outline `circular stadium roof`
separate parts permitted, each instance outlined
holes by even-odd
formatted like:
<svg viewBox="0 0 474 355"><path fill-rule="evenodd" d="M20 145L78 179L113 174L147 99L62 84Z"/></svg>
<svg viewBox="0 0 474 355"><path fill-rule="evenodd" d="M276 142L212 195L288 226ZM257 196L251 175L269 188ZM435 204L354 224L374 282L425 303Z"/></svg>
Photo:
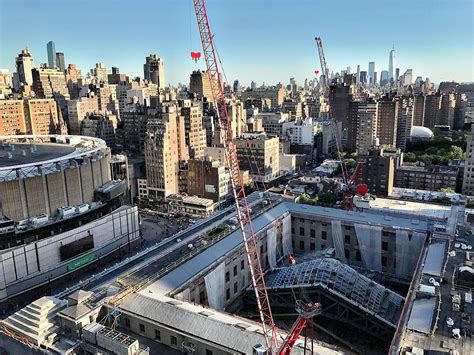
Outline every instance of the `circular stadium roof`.
<svg viewBox="0 0 474 355"><path fill-rule="evenodd" d="M411 130L411 134L410 134L412 138L423 138L428 139L433 137L433 133L429 128L421 126L413 126Z"/></svg>

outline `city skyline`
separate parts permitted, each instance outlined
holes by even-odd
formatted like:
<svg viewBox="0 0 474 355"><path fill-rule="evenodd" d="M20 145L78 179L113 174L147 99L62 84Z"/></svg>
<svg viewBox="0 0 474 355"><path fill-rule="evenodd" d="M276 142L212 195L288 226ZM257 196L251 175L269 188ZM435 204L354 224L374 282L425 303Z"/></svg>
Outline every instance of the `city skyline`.
<svg viewBox="0 0 474 355"><path fill-rule="evenodd" d="M324 44L329 70L336 73L349 65L354 73L358 64L367 72L368 62L375 62L379 79L382 70L388 70L388 52L395 46L397 58L396 64L402 74L408 69L413 69L413 77L428 77L434 82L449 81L474 82L472 59L472 26L470 22L474 4L461 0L453 2L442 1L431 7L426 0L415 4L404 1L406 6L411 5L407 13L401 5L386 4L375 6L374 1L364 1L347 13L348 1L342 1L337 4L322 3L317 6L307 1L300 2L297 7L278 1L276 6L270 9L263 1L253 2L254 12L244 11L246 0L237 4L222 4L211 0L207 8L215 20L212 25L229 82L235 79L248 86L252 80L262 84L286 83L294 76L300 85L304 79L313 77L313 71L320 68L314 36L321 35ZM86 8L107 13L100 21L73 10L74 4L63 5L55 0L40 4L30 3L30 11L24 13L24 6L12 1L2 1L0 32L2 39L0 67L14 71L15 58L24 47L28 46L37 65L47 62L46 42L53 41L58 51L63 52L66 64L75 63L85 74L100 61L109 69L116 65L123 73L143 77L144 58L154 52L163 59L167 75L166 84L188 83L191 71L206 67L202 58L196 65L190 57L190 51L201 50L191 2L143 1L138 8L119 0L120 6L110 6L110 3L86 1ZM403 14L403 23L417 23L416 31L398 28L387 35L386 31L376 29L384 24L382 13L391 13L390 18L397 18ZM348 25L337 28L332 20L316 15L317 23L297 20L313 10L317 13L336 13L341 22ZM158 8L166 4L167 14L161 17L162 22L157 24L151 15L154 11L140 11L145 8ZM41 14L46 13L57 20L57 27L53 30L41 22ZM32 31L9 31L19 19L31 27ZM119 29L114 24L124 16L129 25ZM372 14L371 21L358 21L361 13ZM273 22L261 18L264 13L273 15ZM361 41L347 41L349 34ZM282 46L274 45L276 37L281 41ZM67 20L61 14L69 9ZM101 35L101 41L95 37L94 33ZM127 50L126 58L120 51ZM350 20L356 21L356 26L350 24ZM70 26L75 20L79 26ZM434 31L438 25L443 31ZM454 23L445 27L444 22ZM456 34L456 42L451 40ZM288 13L294 14L286 19ZM248 38L262 39L252 41Z"/></svg>

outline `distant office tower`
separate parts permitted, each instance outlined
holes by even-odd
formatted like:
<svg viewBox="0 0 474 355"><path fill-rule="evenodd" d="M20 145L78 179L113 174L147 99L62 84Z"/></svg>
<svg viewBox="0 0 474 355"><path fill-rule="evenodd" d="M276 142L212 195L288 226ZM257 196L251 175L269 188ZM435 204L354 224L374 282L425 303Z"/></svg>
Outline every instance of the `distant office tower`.
<svg viewBox="0 0 474 355"><path fill-rule="evenodd" d="M407 69L404 74L403 77L403 85L405 86L412 85L413 83L412 69Z"/></svg>
<svg viewBox="0 0 474 355"><path fill-rule="evenodd" d="M379 138L379 145L387 145L391 147L396 147L397 128L398 110L398 106L399 102L393 98L385 97L378 101L377 128L377 138Z"/></svg>
<svg viewBox="0 0 474 355"><path fill-rule="evenodd" d="M368 84L367 83L367 72L365 71L361 71L360 74L360 83L364 85Z"/></svg>
<svg viewBox="0 0 474 355"><path fill-rule="evenodd" d="M145 158L147 182L148 194L150 198L156 201L164 201L168 196L179 192L178 176L179 166L179 161L189 159L185 156L184 127L184 120L173 102L168 105L164 106L158 117L148 119L146 139L145 142Z"/></svg>
<svg viewBox="0 0 474 355"><path fill-rule="evenodd" d="M474 195L474 125L471 125L471 131L467 134L466 157L465 162L463 182L462 194L471 196Z"/></svg>
<svg viewBox="0 0 474 355"><path fill-rule="evenodd" d="M375 84L375 62L369 62L368 67L368 83L372 85Z"/></svg>
<svg viewBox="0 0 474 355"><path fill-rule="evenodd" d="M424 126L433 130L439 119L440 112L441 106L441 96L438 92L434 94L426 95L425 100L424 118L423 123Z"/></svg>
<svg viewBox="0 0 474 355"><path fill-rule="evenodd" d="M196 94L198 98L207 98L208 100L212 99L212 94L211 85L208 72L204 71L197 70L192 72L190 78L189 92Z"/></svg>
<svg viewBox="0 0 474 355"><path fill-rule="evenodd" d="M456 129L462 129L465 123L465 117L468 106L468 102L467 95L464 93L459 92L455 94L456 103L455 107L454 118L453 128ZM471 95L474 94L474 89L472 93Z"/></svg>
<svg viewBox="0 0 474 355"><path fill-rule="evenodd" d="M357 84L361 83L360 82L360 65L357 65L356 81Z"/></svg>
<svg viewBox="0 0 474 355"><path fill-rule="evenodd" d="M354 76L351 76L352 82L339 83L336 85L331 85L330 89L329 100L330 107L332 108L332 112L333 118L337 121L342 123L342 128L345 133L344 135L350 134L349 130L350 126L349 108L349 104L357 90L357 85L355 84L355 80Z"/></svg>
<svg viewBox="0 0 474 355"><path fill-rule="evenodd" d="M257 88L257 83L253 81L252 81L250 86L252 90L258 89Z"/></svg>
<svg viewBox="0 0 474 355"><path fill-rule="evenodd" d="M23 85L33 85L33 80L32 71L35 67L31 53L28 48L23 49L21 53L16 57L16 71L17 69L19 83Z"/></svg>
<svg viewBox="0 0 474 355"><path fill-rule="evenodd" d="M164 67L164 63L163 59L159 57L155 54L151 54L146 58L146 62L144 65L144 79L158 85L159 89L165 89Z"/></svg>
<svg viewBox="0 0 474 355"><path fill-rule="evenodd" d="M423 94L419 94L414 96L413 101L413 126L424 126L424 117L425 101L425 97Z"/></svg>
<svg viewBox="0 0 474 355"><path fill-rule="evenodd" d="M47 44L48 65L48 67L51 69L56 69L57 65L56 64L56 54L55 45L53 41L49 41Z"/></svg>
<svg viewBox="0 0 474 355"><path fill-rule="evenodd" d="M263 86L258 88L256 87L253 89L249 89L241 93L241 98L243 102L249 99L271 99L271 108L276 108L282 105L285 97L285 91L283 85L279 84L275 86Z"/></svg>
<svg viewBox="0 0 474 355"><path fill-rule="evenodd" d="M400 69L398 68L395 69L395 74L394 81L397 82L399 80L400 76Z"/></svg>
<svg viewBox="0 0 474 355"><path fill-rule="evenodd" d="M100 82L108 82L107 70L104 64L102 63L96 63L96 64L95 68L91 69L91 74Z"/></svg>
<svg viewBox="0 0 474 355"><path fill-rule="evenodd" d="M374 72L374 77L373 82L374 86L376 84L378 84L378 79L377 81L378 77L378 73L376 72Z"/></svg>
<svg viewBox="0 0 474 355"><path fill-rule="evenodd" d="M381 73L380 82L380 86L385 86L389 81L389 72L385 70L384 69Z"/></svg>
<svg viewBox="0 0 474 355"><path fill-rule="evenodd" d="M120 74L120 71L118 67L112 67L112 73L110 74L108 74L108 83L112 85L116 85L127 80L127 78L126 74Z"/></svg>
<svg viewBox="0 0 474 355"><path fill-rule="evenodd" d="M240 90L239 80L238 82L238 80L234 80L233 86L233 90L234 94L239 94Z"/></svg>
<svg viewBox="0 0 474 355"><path fill-rule="evenodd" d="M371 195L378 196L387 196L391 194L393 190L395 171L394 156L384 156L383 149L377 147L369 151L369 154L366 158L364 168L364 181L368 187L368 191Z"/></svg>
<svg viewBox="0 0 474 355"><path fill-rule="evenodd" d="M67 105L68 107L68 118L69 122L70 134L80 134L80 129L82 120L84 120L87 115L94 113L98 113L99 109L97 97L81 97L81 98L68 101Z"/></svg>
<svg viewBox="0 0 474 355"><path fill-rule="evenodd" d="M349 65L346 69L346 73L349 74L351 74L351 68Z"/></svg>
<svg viewBox="0 0 474 355"><path fill-rule="evenodd" d="M32 70L33 78L33 89L37 97L46 99L53 98L55 99L62 113L62 116L67 118L67 102L70 98L69 92L66 81L65 73L55 69L40 68Z"/></svg>
<svg viewBox="0 0 474 355"><path fill-rule="evenodd" d="M395 53L395 49L393 48L390 52L389 56L388 75L388 79L389 81L392 80L396 81L395 72L395 62L396 58Z"/></svg>
<svg viewBox="0 0 474 355"><path fill-rule="evenodd" d="M398 103L398 113L396 135L396 147L402 149L400 150L405 151L406 147L406 142L410 139L411 129L413 125L413 97L397 97Z"/></svg>
<svg viewBox="0 0 474 355"><path fill-rule="evenodd" d="M349 106L350 122L350 131L348 136L349 140L349 147L351 151L355 152L359 155L367 155L371 147L374 143L377 131L377 102L370 100L364 102L352 101Z"/></svg>
<svg viewBox="0 0 474 355"><path fill-rule="evenodd" d="M56 54L56 64L59 69L60 70L64 72L65 70L65 66L64 53L58 52Z"/></svg>

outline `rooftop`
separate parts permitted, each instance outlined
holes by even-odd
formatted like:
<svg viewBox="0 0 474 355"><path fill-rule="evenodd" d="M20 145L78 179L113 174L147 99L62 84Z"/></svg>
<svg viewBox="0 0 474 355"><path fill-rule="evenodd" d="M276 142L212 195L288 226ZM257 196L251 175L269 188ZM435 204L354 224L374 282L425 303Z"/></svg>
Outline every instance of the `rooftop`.
<svg viewBox="0 0 474 355"><path fill-rule="evenodd" d="M75 148L67 145L50 143L39 144L19 143L2 143L0 145L0 168L5 167L42 162L43 161L57 159L68 155L74 152Z"/></svg>

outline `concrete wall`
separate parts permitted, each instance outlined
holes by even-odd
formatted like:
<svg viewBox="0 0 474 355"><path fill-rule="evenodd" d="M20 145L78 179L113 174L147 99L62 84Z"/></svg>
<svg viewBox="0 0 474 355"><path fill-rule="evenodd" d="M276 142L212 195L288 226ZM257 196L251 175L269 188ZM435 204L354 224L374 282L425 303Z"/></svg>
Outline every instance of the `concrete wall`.
<svg viewBox="0 0 474 355"><path fill-rule="evenodd" d="M47 184L47 188L49 204L49 208L52 216L56 216L58 213L57 209L61 207L68 206L66 193L64 184L64 180L62 174L57 173L55 174L50 174L45 176Z"/></svg>
<svg viewBox="0 0 474 355"><path fill-rule="evenodd" d="M97 220L70 231L26 245L2 251L0 255L0 302L4 301L10 297L55 279L59 278L69 272L68 265L86 255L94 254L93 263L101 257L139 237L138 207L129 207L120 211L116 211ZM61 245L65 245L89 235L89 233L93 235L94 243L94 248L80 255L65 261L61 261L59 249Z"/></svg>
<svg viewBox="0 0 474 355"><path fill-rule="evenodd" d="M27 218L26 209L23 209L22 202L22 196L21 192L22 188L20 180L13 180L0 183L0 195L1 209L3 210L3 214L9 218L15 220L19 220Z"/></svg>
<svg viewBox="0 0 474 355"><path fill-rule="evenodd" d="M43 176L33 176L35 177L28 178L24 180L25 188L25 192L27 199L28 216L34 216L39 215L45 213L50 210L46 207L45 198L45 193L43 183Z"/></svg>
<svg viewBox="0 0 474 355"><path fill-rule="evenodd" d="M71 206L80 204L83 202L82 197L82 188L80 182L80 174L79 168L73 168L65 170L64 175L66 186L67 195L68 201L68 205Z"/></svg>

